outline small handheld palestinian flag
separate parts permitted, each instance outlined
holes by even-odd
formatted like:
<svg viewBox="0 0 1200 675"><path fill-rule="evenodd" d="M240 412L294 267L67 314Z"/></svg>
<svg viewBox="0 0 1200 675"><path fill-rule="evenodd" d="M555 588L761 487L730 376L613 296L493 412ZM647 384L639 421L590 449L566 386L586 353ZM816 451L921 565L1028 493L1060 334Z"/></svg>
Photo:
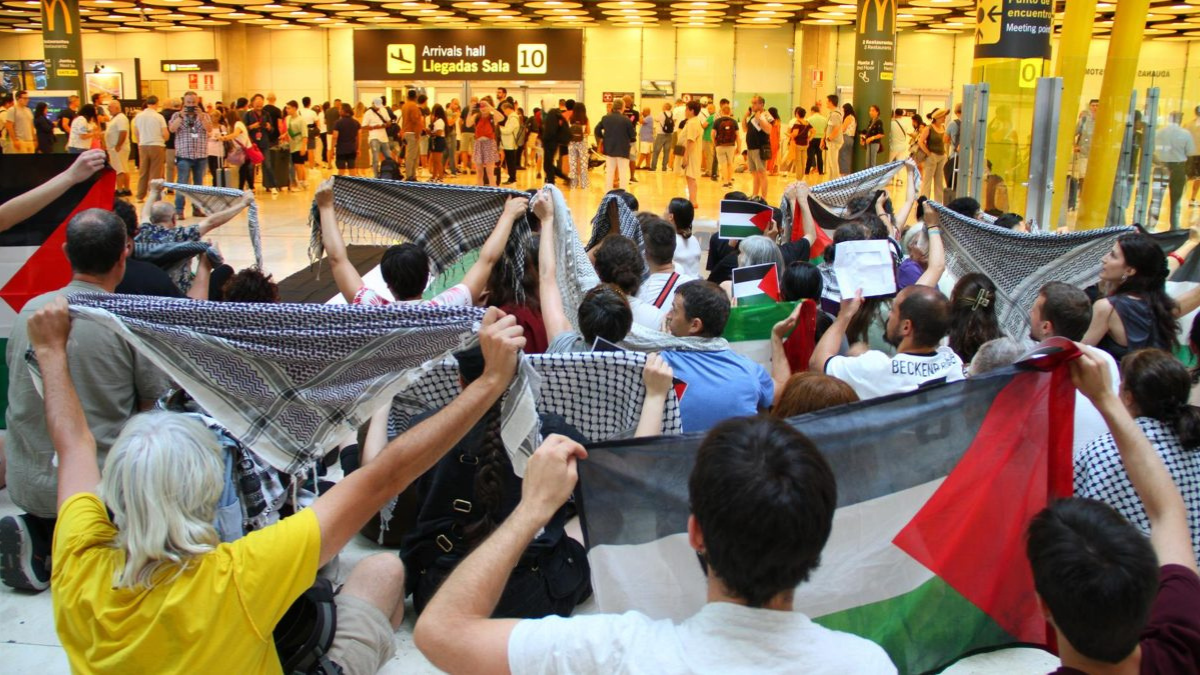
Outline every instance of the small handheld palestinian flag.
<svg viewBox="0 0 1200 675"><path fill-rule="evenodd" d="M780 300L780 296L777 267L774 262L764 264L735 268L732 272L733 294L738 306L743 306L763 304L774 304Z"/></svg>
<svg viewBox="0 0 1200 675"><path fill-rule="evenodd" d="M722 200L720 204L719 225L718 236L723 239L738 240L757 235L761 235L769 227L775 211L770 207L753 202L740 200Z"/></svg>

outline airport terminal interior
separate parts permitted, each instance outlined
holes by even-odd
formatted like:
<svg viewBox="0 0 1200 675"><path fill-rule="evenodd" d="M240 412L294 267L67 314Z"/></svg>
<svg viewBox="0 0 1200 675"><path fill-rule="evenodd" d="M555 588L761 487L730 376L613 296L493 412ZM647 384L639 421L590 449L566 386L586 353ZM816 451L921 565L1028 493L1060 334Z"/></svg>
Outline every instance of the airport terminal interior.
<svg viewBox="0 0 1200 675"><path fill-rule="evenodd" d="M897 207L919 194L942 204L972 197L975 217L991 226L1013 213L1017 231L1076 240L1104 228L1137 224L1150 234L1178 233L1169 252L1172 271L1184 263L1200 238L1200 0L727 0L708 2L613 1L159 0L0 0L0 94L5 102L0 184L10 193L22 154L76 154L103 147L121 196L142 212L152 179L250 191L257 211L253 221L245 211L204 236L234 271L260 264L278 282L301 278L315 287L332 287L313 273L317 190L336 175L535 191L555 181L583 244L609 215L597 210L614 187L634 196L638 210L666 217L673 199L691 201L702 269L712 270L710 240L725 230L725 200L760 197L777 218L793 218L796 181L807 183L821 199L836 200L827 184L893 166L875 183ZM53 593L0 588L0 672L54 674L73 671L56 626ZM136 120L150 109L193 125L198 112L212 121L189 180L182 162L188 131L172 124L165 154ZM1011 649L950 667L956 673L1049 672L1059 660L1041 649ZM416 615L410 602L384 673L439 672L412 642ZM633 122L627 157L610 157L595 132L615 112ZM357 535L323 574L342 581L357 562L388 548ZM32 253L0 236L0 292ZM178 227L202 223L207 216L183 189L174 196ZM10 471L0 494L0 518L21 518ZM576 116L561 144L544 142L542 123ZM397 243L397 237L358 228L347 243L377 246ZM467 124L482 115L498 127L485 149ZM906 230L922 223L914 209L893 226L897 261ZM18 109L44 111L36 139L25 135ZM0 326L7 335L19 311L3 306ZM379 218L404 219L406 210L381 205ZM420 131L405 133L410 95ZM586 615L608 607L592 598L575 610ZM112 123L120 114L126 127L114 149ZM1200 465L1192 462L1190 485L1200 485ZM685 133L696 116L704 138ZM264 135L251 119L279 125ZM328 480L340 479L344 470L332 461ZM261 248L251 245L251 223L258 226ZM735 119L727 138L718 120ZM923 672L915 660L899 672Z"/></svg>

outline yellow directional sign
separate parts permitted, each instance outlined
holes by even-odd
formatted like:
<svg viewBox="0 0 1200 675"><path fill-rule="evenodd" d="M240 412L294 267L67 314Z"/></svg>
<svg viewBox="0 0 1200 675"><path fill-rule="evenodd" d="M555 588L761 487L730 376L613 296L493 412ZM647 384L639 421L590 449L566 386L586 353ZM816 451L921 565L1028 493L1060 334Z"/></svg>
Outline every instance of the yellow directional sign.
<svg viewBox="0 0 1200 675"><path fill-rule="evenodd" d="M976 27L976 45L995 44L1000 42L1002 32L1003 0L978 0L977 4Z"/></svg>
<svg viewBox="0 0 1200 675"><path fill-rule="evenodd" d="M1018 75L1018 86L1021 88L1036 88L1038 79L1042 76L1044 68L1045 60L1040 58L1029 58L1020 60Z"/></svg>

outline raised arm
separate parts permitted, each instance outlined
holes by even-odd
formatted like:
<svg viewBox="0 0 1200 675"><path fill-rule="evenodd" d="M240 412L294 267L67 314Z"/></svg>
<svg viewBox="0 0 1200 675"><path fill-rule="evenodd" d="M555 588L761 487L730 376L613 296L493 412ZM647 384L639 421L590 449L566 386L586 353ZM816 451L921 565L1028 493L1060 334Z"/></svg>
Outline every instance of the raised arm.
<svg viewBox="0 0 1200 675"><path fill-rule="evenodd" d="M418 648L439 669L452 673L509 673L508 642L518 619L490 619L512 571L529 544L571 494L577 481L577 461L586 458L587 452L580 444L558 435L550 435L530 459L522 485L522 499L514 511L493 534L460 563L429 603L417 623L413 637ZM462 636L470 636L469 646L464 644Z"/></svg>
<svg viewBox="0 0 1200 675"><path fill-rule="evenodd" d="M198 225L198 233L202 236L226 223L235 217L252 203L254 197L250 191L244 191L241 199L230 207L222 211L209 215L200 221Z"/></svg>
<svg viewBox="0 0 1200 675"><path fill-rule="evenodd" d="M323 244L335 282L347 303L353 303L355 295L363 285L363 279L347 256L346 247L337 224L333 198L332 183L333 179L327 179L316 190L315 197L318 207Z"/></svg>
<svg viewBox="0 0 1200 675"><path fill-rule="evenodd" d="M915 204L918 195L918 191L916 185L916 179L919 175L915 162L910 158L905 161L905 166L909 173L908 179L906 182L906 198L904 203L900 209L895 212L895 226L897 233L903 229Z"/></svg>
<svg viewBox="0 0 1200 675"><path fill-rule="evenodd" d="M515 372L519 350L524 347L523 329L516 324L515 318L506 316L499 309L491 308L485 316L479 337L485 360L484 373L445 408L389 443L376 459L350 474L311 505L320 523L321 537L320 565L324 564L333 558L358 531L383 505L431 467L472 428L508 387Z"/></svg>
<svg viewBox="0 0 1200 675"><path fill-rule="evenodd" d="M796 192L796 199L799 213L793 215L793 229L795 225L795 216L799 216L802 224L803 238L807 240L811 246L816 240L816 230L817 226L812 214L808 198L810 193L810 188L807 183L801 182L797 185Z"/></svg>
<svg viewBox="0 0 1200 675"><path fill-rule="evenodd" d="M477 300L483 295L494 265L502 258L516 220L524 213L528 204L528 199L521 197L510 197L506 202L497 223L481 248L477 260L463 277L462 283L470 288L472 300Z"/></svg>
<svg viewBox="0 0 1200 675"><path fill-rule="evenodd" d="M1174 314L1177 318L1185 316L1200 307L1200 284L1184 292L1184 293L1175 299L1177 305Z"/></svg>
<svg viewBox="0 0 1200 675"><path fill-rule="evenodd" d="M557 282L556 269L556 228L554 222L554 213L553 202L548 191L543 191L534 198L533 210L541 223L538 266L539 276L539 302L548 340L552 340L558 335L572 329L572 325L565 314L561 292Z"/></svg>
<svg viewBox="0 0 1200 675"><path fill-rule="evenodd" d="M73 186L88 179L104 167L107 155L103 150L95 149L81 153L72 165L65 171L55 176L48 181L0 205L0 231L6 230L27 219L43 209Z"/></svg>
<svg viewBox="0 0 1200 675"><path fill-rule="evenodd" d="M158 178L151 180L149 183L147 196L141 211L141 223L152 223L152 208L157 202L161 201L164 182L164 179Z"/></svg>
<svg viewBox="0 0 1200 675"><path fill-rule="evenodd" d="M1088 347L1080 345L1081 356L1070 364L1071 376L1076 387L1089 399L1104 418L1112 434L1126 472L1142 503L1150 524L1150 538L1160 565L1177 564L1196 571L1197 567L1188 522L1188 512L1182 497L1163 461L1112 388L1107 364Z"/></svg>
<svg viewBox="0 0 1200 675"><path fill-rule="evenodd" d="M88 426L70 375L67 358L67 345L70 329L70 320L66 298L59 297L38 311L28 320L27 329L30 343L34 350L42 377L45 414L51 441L57 455L57 502L58 508L73 495L83 492L95 492L100 481L96 442Z"/></svg>
<svg viewBox="0 0 1200 675"><path fill-rule="evenodd" d="M207 254L204 254L199 257L196 273L192 281L192 284L186 296L195 300L209 300L209 289L211 280L212 262Z"/></svg>
<svg viewBox="0 0 1200 675"><path fill-rule="evenodd" d="M924 286L937 287L939 281L945 270L945 254L940 222L937 212L927 204L924 210L924 219L929 248L927 265L925 270L915 283Z"/></svg>
<svg viewBox="0 0 1200 675"><path fill-rule="evenodd" d="M821 339L815 346L809 362L809 370L818 373L824 373L825 365L830 358L837 355L851 320L860 308L863 300L860 288L852 299L843 299L837 316L830 327L826 330Z"/></svg>
<svg viewBox="0 0 1200 675"><path fill-rule="evenodd" d="M773 405L778 403L792 373L784 346L784 339L796 328L803 303L798 301L792 313L787 317L774 325L771 335L771 346L772 350L770 375L774 383L774 396Z"/></svg>
<svg viewBox="0 0 1200 675"><path fill-rule="evenodd" d="M673 370L658 353L650 353L647 357L643 372L643 379L646 391L638 424L633 437L645 437L662 435L662 418L673 379Z"/></svg>

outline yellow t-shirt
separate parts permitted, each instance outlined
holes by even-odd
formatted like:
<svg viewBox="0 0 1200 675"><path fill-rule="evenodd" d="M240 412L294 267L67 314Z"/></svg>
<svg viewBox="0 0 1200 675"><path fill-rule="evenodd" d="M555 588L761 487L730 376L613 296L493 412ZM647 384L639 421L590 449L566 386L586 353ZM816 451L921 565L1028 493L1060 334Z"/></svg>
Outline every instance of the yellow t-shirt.
<svg viewBox="0 0 1200 675"><path fill-rule="evenodd" d="M151 589L118 589L113 586L114 573L124 565L125 553L109 546L117 531L98 496L81 492L62 505L55 529L51 586L56 627L74 672L145 673L280 673L281 669L271 632L293 601L314 582L319 560L320 536L318 521L309 509L234 542L224 544L193 561L181 576Z"/></svg>

